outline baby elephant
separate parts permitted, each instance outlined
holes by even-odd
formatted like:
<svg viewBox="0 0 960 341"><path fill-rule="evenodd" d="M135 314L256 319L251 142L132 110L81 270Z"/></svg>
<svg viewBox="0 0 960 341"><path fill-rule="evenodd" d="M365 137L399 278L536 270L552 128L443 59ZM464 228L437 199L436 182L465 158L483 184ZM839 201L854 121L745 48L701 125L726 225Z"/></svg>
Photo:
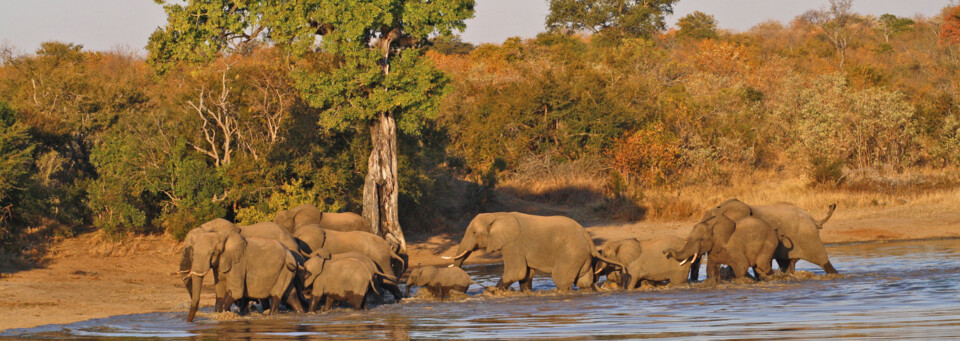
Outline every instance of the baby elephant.
<svg viewBox="0 0 960 341"><path fill-rule="evenodd" d="M370 268L363 262L355 258L342 258L326 259L322 257L312 257L304 263L305 287L310 287L312 292L309 311L315 311L321 299L325 299L321 312L329 310L335 302L347 302L355 309L366 309L366 296L372 290L375 294L379 294L374 283L376 275L387 276L379 271Z"/></svg>
<svg viewBox="0 0 960 341"><path fill-rule="evenodd" d="M426 266L414 269L410 274L406 283L406 296L409 296L410 287L414 285L427 288L429 292L443 300L451 290L463 293L465 293L470 284L474 284L481 285L472 281L468 274L463 269L456 267L448 267L438 268L434 266Z"/></svg>

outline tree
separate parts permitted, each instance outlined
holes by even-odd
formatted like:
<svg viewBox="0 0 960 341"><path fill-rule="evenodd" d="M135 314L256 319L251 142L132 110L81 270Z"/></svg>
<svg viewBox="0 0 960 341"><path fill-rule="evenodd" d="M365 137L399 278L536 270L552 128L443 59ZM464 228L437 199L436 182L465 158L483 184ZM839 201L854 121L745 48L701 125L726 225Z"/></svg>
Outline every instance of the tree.
<svg viewBox="0 0 960 341"><path fill-rule="evenodd" d="M439 99L446 91L444 76L422 57L420 48L433 36L451 36L453 31L465 29L464 21L473 15L474 0L440 0L427 2L410 0L341 1L305 0L280 1L226 0L190 0L184 6L170 2L164 6L168 15L168 24L151 35L150 43L151 59L161 72L173 61L206 61L218 55L243 53L257 43L271 43L289 51L290 55L302 59L306 56L321 54L334 59L336 66L331 70L314 70L301 63L293 73L296 85L308 103L322 111L320 123L325 128L338 130L367 129L373 143L363 190L363 214L380 234L399 245L399 249L405 253L405 240L398 220L397 129L415 137L424 121L436 115Z"/></svg>
<svg viewBox="0 0 960 341"><path fill-rule="evenodd" d="M848 29L848 25L853 17L851 10L853 0L830 0L830 7L817 10L811 10L803 14L801 17L808 22L820 28L825 33L827 38L836 50L839 61L839 68L842 69L845 63L846 57L846 53L851 35Z"/></svg>
<svg viewBox="0 0 960 341"><path fill-rule="evenodd" d="M585 31L597 34L604 31L613 30L637 37L648 37L666 28L664 17L673 13L673 5L679 0L550 0L550 11L546 19L547 29L554 30L562 29L573 32Z"/></svg>
<svg viewBox="0 0 960 341"><path fill-rule="evenodd" d="M946 44L960 44L960 6L953 7L945 8L943 16L943 22L941 25L939 36L940 42Z"/></svg>
<svg viewBox="0 0 960 341"><path fill-rule="evenodd" d="M697 40L698 39L712 39L717 37L717 20L712 16L699 11L696 11L679 19L677 23L679 30L677 34L678 37Z"/></svg>
<svg viewBox="0 0 960 341"><path fill-rule="evenodd" d="M877 19L877 25L878 31L883 35L885 43L889 43L890 37L896 34L908 31L915 22L908 18L903 18L890 14L884 14Z"/></svg>

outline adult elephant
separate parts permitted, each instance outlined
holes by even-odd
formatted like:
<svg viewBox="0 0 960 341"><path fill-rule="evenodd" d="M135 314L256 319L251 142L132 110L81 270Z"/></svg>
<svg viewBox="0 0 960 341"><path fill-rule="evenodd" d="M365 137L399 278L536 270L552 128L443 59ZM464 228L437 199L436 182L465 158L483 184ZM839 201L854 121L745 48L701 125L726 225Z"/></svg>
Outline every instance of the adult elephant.
<svg viewBox="0 0 960 341"><path fill-rule="evenodd" d="M289 233L277 224L270 222L264 222L246 226L238 226L228 220L217 218L189 231L183 242L184 250L182 254L180 266L180 274L189 274L191 267L194 247L198 237L207 233L214 233L220 238L219 243L224 243L227 236L233 233L237 233L246 238L260 238L274 240L295 253L296 260L300 263L304 260L303 255L295 238ZM216 304L218 311L225 288L219 279L216 262L213 269L214 283L216 290ZM188 293L193 293L193 281L189 275L182 280ZM297 293L303 290L297 288Z"/></svg>
<svg viewBox="0 0 960 341"><path fill-rule="evenodd" d="M684 240L676 236L662 236L649 239L632 238L608 242L603 245L600 251L601 255L619 261L625 265L625 269L619 270L601 261L597 263L597 275L607 273L607 281L603 287L620 285L627 289L634 289L646 283L666 283L673 284L686 283L689 273L693 267L692 263L699 264L699 259L692 262L683 262L665 258L662 252L668 249L679 249L683 247Z"/></svg>
<svg viewBox="0 0 960 341"><path fill-rule="evenodd" d="M335 213L327 212L322 212L315 206L311 204L303 204L290 209L278 212L274 221L291 233L295 233L296 229L301 226L313 224L328 230L339 231L358 231L374 233L370 224L366 219L359 215L351 212Z"/></svg>
<svg viewBox="0 0 960 341"><path fill-rule="evenodd" d="M604 258L597 252L591 238L581 225L568 217L558 216L538 216L514 212L478 214L469 224L459 245L456 256L448 259L454 259L454 266L460 267L473 251L483 247L488 252L498 252L502 254L504 265L504 272L496 286L503 290L519 280L521 291L531 290L534 270L550 274L558 290L569 290L575 282L579 288L592 288L596 285L593 268L595 260L600 259L615 265L622 266L619 262Z"/></svg>
<svg viewBox="0 0 960 341"><path fill-rule="evenodd" d="M778 244L777 232L767 223L760 219L748 216L736 221L731 220L724 215L719 215L696 224L687 237L681 250L669 248L661 252L667 257L681 261L681 265L697 259L703 254L707 254L707 266L708 280L717 280L719 276L720 265L725 264L730 266L736 277L746 277L748 269L752 267L758 278L763 278L771 274L771 264L774 252Z"/></svg>
<svg viewBox="0 0 960 341"><path fill-rule="evenodd" d="M324 249L331 254L336 254L356 252L370 258L386 275L383 281L384 288L391 292L397 302L403 297L399 288L398 275L403 273L406 265L404 259L394 253L388 243L383 239L371 233L356 231L343 232L339 231L326 230L315 224L309 224L298 227L294 236L302 242L302 247L308 248L308 252Z"/></svg>
<svg viewBox="0 0 960 341"><path fill-rule="evenodd" d="M201 285L205 275L212 271L216 273L223 287L222 298L217 304L216 311L225 311L237 299L247 298L258 299L270 298L271 302L271 314L277 312L281 298L285 298L288 304L298 313L303 312L299 299L293 291L293 280L299 266L292 252L275 240L255 238L245 238L239 233L230 233L224 236L216 232L204 232L195 235L191 249L190 278L192 282L190 295L192 300L186 322L192 322L198 309Z"/></svg>
<svg viewBox="0 0 960 341"><path fill-rule="evenodd" d="M706 212L702 221L720 215L724 215L735 221L748 216L753 216L765 221L778 231L779 237L779 244L774 256L781 270L785 272L794 272L797 260L806 260L821 267L827 273L839 273L831 264L820 236L819 231L830 218L836 208L836 204L830 204L828 214L821 220L816 220L801 208L788 203L779 203L764 205L749 205L737 199L730 199L720 204L715 208Z"/></svg>

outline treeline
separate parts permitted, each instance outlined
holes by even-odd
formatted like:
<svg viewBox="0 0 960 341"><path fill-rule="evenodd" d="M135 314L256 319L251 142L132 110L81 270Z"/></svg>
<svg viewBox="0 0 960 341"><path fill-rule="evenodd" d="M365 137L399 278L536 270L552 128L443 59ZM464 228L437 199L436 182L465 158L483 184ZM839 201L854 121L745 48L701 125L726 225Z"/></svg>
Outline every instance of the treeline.
<svg viewBox="0 0 960 341"><path fill-rule="evenodd" d="M551 165L582 164L606 180L610 196L634 189L684 186L701 183L723 184L757 170L798 169L814 183L840 187L854 174L895 174L911 168L953 166L960 162L960 49L958 45L960 14L955 7L934 18L871 17L837 10L811 11L788 24L766 22L740 34L721 30L711 16L698 12L681 19L678 30L660 31L662 17L641 35L603 29L584 36L554 16L551 31L530 39L509 39L502 44L474 46L452 39L434 40L426 49L428 58L447 75L433 80L445 95L437 117L423 117L412 135L399 129L400 221L408 231L435 231L476 212L497 181L519 174L529 163L548 158ZM22 249L32 233L72 234L87 225L113 234L165 232L179 238L192 227L218 216L243 224L268 219L275 211L309 201L326 210L359 210L370 147L368 126L345 127L300 92L310 72L333 72L338 61L324 51L294 58L282 49L261 44L202 63L165 65L162 73L135 52L89 52L71 43L47 42L32 55L3 54L0 77L0 240L6 249Z"/></svg>
<svg viewBox="0 0 960 341"><path fill-rule="evenodd" d="M531 40L511 39L499 45L482 45L468 52L437 51L432 55L439 67L450 74L456 89L445 99L441 120L451 133L451 150L478 172L502 159L509 170L546 155L561 162L593 157L632 186L647 187L729 182L731 176L760 169L797 168L813 182L839 186L855 172L882 176L899 173L910 167L950 167L960 162L960 88L960 49L949 23L957 21L957 9L947 9L942 17L912 19L886 15L877 18L844 11L811 11L787 24L766 21L741 34L720 30L712 16L697 12L680 19L678 28L650 38L620 38L544 33Z"/></svg>

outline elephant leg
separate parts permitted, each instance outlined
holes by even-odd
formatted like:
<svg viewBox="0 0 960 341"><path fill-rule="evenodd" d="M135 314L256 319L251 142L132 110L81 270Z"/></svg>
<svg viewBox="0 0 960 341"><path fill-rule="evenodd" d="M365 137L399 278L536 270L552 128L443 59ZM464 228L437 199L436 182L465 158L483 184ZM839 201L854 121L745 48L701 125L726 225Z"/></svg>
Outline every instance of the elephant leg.
<svg viewBox="0 0 960 341"><path fill-rule="evenodd" d="M227 292L224 296L220 303L221 305L220 310L221 312L230 310L230 306L235 302L235 300L230 292Z"/></svg>
<svg viewBox="0 0 960 341"><path fill-rule="evenodd" d="M501 278L497 284L497 289L507 289L515 282L526 279L529 273L529 269L526 264L523 256L519 251L512 248L504 248L501 252L503 257L504 265L504 272Z"/></svg>
<svg viewBox="0 0 960 341"><path fill-rule="evenodd" d="M567 269L560 267L555 267L551 277L553 280L558 291L562 291L560 292L571 290L573 285L576 278L576 273Z"/></svg>
<svg viewBox="0 0 960 341"><path fill-rule="evenodd" d="M789 262L787 269L787 273L794 273L795 271L796 263L800 260L798 259L790 259Z"/></svg>
<svg viewBox="0 0 960 341"><path fill-rule="evenodd" d="M398 303L405 297L402 292L396 284L393 284L383 283L381 287L383 289L385 289L391 293L394 297L394 303ZM382 290L381 293L383 292Z"/></svg>
<svg viewBox="0 0 960 341"><path fill-rule="evenodd" d="M274 315L278 312L281 300L282 299L278 296L271 296L270 299L270 315Z"/></svg>
<svg viewBox="0 0 960 341"><path fill-rule="evenodd" d="M363 308L364 295L354 294L349 296L349 300L352 307L356 310L362 310Z"/></svg>
<svg viewBox="0 0 960 341"><path fill-rule="evenodd" d="M519 282L521 292L530 291L532 291L532 281L534 271L533 270L528 268L525 277L521 280Z"/></svg>
<svg viewBox="0 0 960 341"><path fill-rule="evenodd" d="M313 295L311 298L308 310L310 312L315 312L320 301L320 296L318 295Z"/></svg>
<svg viewBox="0 0 960 341"><path fill-rule="evenodd" d="M701 260L702 262L703 257L698 257L695 261L691 263L691 266L689 270L689 279L693 282L697 282L699 279L699 275Z"/></svg>
<svg viewBox="0 0 960 341"><path fill-rule="evenodd" d="M715 262L711 260L708 260L706 268L707 272L707 280L712 282L716 282L720 280L719 275L720 277L720 263Z"/></svg>
<svg viewBox="0 0 960 341"><path fill-rule="evenodd" d="M442 301L448 296L450 288L445 286L442 286L440 289L440 300Z"/></svg>
<svg viewBox="0 0 960 341"><path fill-rule="evenodd" d="M628 276L629 278L629 282L625 285L624 289L629 290L636 290L639 282L641 281L641 277L639 276Z"/></svg>
<svg viewBox="0 0 960 341"><path fill-rule="evenodd" d="M582 290L589 288L593 290L597 289L595 285L594 279L592 271L587 271L583 274L577 279L576 286Z"/></svg>
<svg viewBox="0 0 960 341"><path fill-rule="evenodd" d="M286 296L286 304L290 305L291 309L300 314L304 313L304 310L301 304L299 292L296 288L290 288Z"/></svg>
<svg viewBox="0 0 960 341"><path fill-rule="evenodd" d="M325 312L331 310L334 302L335 300L331 297L326 297L324 303L323 308L322 306L321 312Z"/></svg>
<svg viewBox="0 0 960 341"><path fill-rule="evenodd" d="M822 265L821 266L827 274L838 274L838 272L832 265L828 260L827 262Z"/></svg>

